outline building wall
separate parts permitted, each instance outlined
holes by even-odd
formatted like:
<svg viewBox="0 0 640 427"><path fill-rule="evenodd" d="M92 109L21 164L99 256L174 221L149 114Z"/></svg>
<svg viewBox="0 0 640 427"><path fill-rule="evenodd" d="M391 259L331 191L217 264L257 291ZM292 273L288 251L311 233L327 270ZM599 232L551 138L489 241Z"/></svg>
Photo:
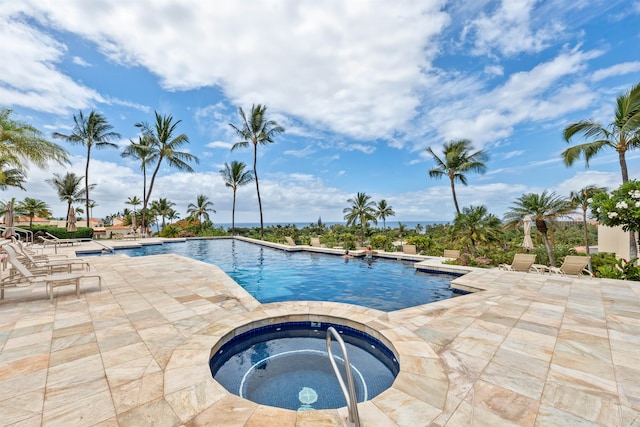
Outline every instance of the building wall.
<svg viewBox="0 0 640 427"><path fill-rule="evenodd" d="M629 247L629 233L624 231L621 226L617 227L610 227L599 225L598 228L598 252L608 252L615 253L618 258L628 259L630 258Z"/></svg>

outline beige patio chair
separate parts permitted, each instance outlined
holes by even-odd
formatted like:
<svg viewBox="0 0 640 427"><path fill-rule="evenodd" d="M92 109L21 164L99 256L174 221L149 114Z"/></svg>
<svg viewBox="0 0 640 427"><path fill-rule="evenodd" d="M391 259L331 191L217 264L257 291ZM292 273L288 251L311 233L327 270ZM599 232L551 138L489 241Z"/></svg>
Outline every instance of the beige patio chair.
<svg viewBox="0 0 640 427"><path fill-rule="evenodd" d="M87 274L80 272L75 273L49 274L38 272L34 272L22 263L17 257L14 249L6 245L1 246L7 257L8 263L15 269L16 274L5 276L0 281L0 299L4 299L4 291L6 287L20 287L29 286L41 282L45 282L45 289L52 302L53 300L53 289L57 287L71 285L75 286L76 292L76 297L79 298L80 292L80 281L84 278L97 278L100 291L101 289L102 277L98 274Z"/></svg>
<svg viewBox="0 0 640 427"><path fill-rule="evenodd" d="M536 254L525 254L519 253L515 254L513 260L511 264L501 264L497 267L500 269L510 271L527 272L531 271L533 265L535 261Z"/></svg>
<svg viewBox="0 0 640 427"><path fill-rule="evenodd" d="M292 246L296 246L296 244L294 240L290 237L289 236L285 236L285 239L288 245Z"/></svg>
<svg viewBox="0 0 640 427"><path fill-rule="evenodd" d="M320 243L320 238L318 237L311 237L311 245L312 247L316 247L323 248L327 246L325 245Z"/></svg>
<svg viewBox="0 0 640 427"><path fill-rule="evenodd" d="M49 274L56 272L71 272L75 269L90 271L90 264L86 261L79 259L70 259L68 258L60 259L53 256L42 255L42 256L32 254L24 248L24 246L14 243L9 243L3 247L8 247L14 250L19 260L34 272L34 270L42 270Z"/></svg>
<svg viewBox="0 0 640 427"><path fill-rule="evenodd" d="M458 250L451 250L445 249L444 252L443 256L446 258L451 258L458 259L460 256L460 251Z"/></svg>
<svg viewBox="0 0 640 427"><path fill-rule="evenodd" d="M417 254L417 250L416 245L412 245L406 244L408 245L402 245L402 249L403 253L410 254Z"/></svg>
<svg viewBox="0 0 640 427"><path fill-rule="evenodd" d="M564 260L560 267L548 267L549 272L562 275L570 275L581 276L585 274L592 276L594 276L589 270L585 268L588 264L590 258L589 256L567 255Z"/></svg>

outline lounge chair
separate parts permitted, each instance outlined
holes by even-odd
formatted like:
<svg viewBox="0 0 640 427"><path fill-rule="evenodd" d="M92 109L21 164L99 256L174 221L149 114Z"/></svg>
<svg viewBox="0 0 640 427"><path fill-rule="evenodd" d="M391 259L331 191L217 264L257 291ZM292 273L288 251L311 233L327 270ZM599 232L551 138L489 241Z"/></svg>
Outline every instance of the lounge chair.
<svg viewBox="0 0 640 427"><path fill-rule="evenodd" d="M296 246L296 244L294 240L290 237L289 236L285 236L285 239L288 245L292 246Z"/></svg>
<svg viewBox="0 0 640 427"><path fill-rule="evenodd" d="M586 268L588 264L590 257L586 256L567 255L564 260L560 267L548 267L549 272L554 274L567 275L583 276L585 274L592 276L594 275Z"/></svg>
<svg viewBox="0 0 640 427"><path fill-rule="evenodd" d="M460 251L458 250L451 250L445 249L444 252L443 257L447 258L451 258L456 259L460 258Z"/></svg>
<svg viewBox="0 0 640 427"><path fill-rule="evenodd" d="M536 254L525 254L519 253L515 254L513 260L511 264L500 264L498 268L503 270L512 271L523 272L527 272L531 271L536 258Z"/></svg>
<svg viewBox="0 0 640 427"><path fill-rule="evenodd" d="M40 236L44 247L48 245L53 245L57 249L57 245L72 245L77 244L84 242L92 240L88 238L73 238L61 239L45 231L45 236Z"/></svg>
<svg viewBox="0 0 640 427"><path fill-rule="evenodd" d="M52 302L53 300L53 289L56 287L71 285L75 286L77 299L80 294L80 281L84 278L97 278L100 291L101 287L102 277L98 274L87 274L79 272L75 273L53 274L45 274L33 271L19 261L13 248L3 245L2 248L6 253L8 261L16 271L17 274L7 276L0 280L0 299L4 299L4 291L5 287L22 287L31 285L40 282L44 282L46 291Z"/></svg>
<svg viewBox="0 0 640 427"><path fill-rule="evenodd" d="M320 238L318 237L311 237L310 245L313 247L317 247L322 248L326 247L326 245L320 243Z"/></svg>
<svg viewBox="0 0 640 427"><path fill-rule="evenodd" d="M406 244L408 245L402 245L402 252L406 254L417 254L417 250L416 245L412 245Z"/></svg>
<svg viewBox="0 0 640 427"><path fill-rule="evenodd" d="M48 257L39 257L31 254L22 246L14 243L10 243L3 246L5 250L14 250L16 257L34 272L34 270L41 270L48 274L59 272L72 272L75 267L80 267L80 270L85 270L90 271L90 264L86 261L78 259L52 259Z"/></svg>

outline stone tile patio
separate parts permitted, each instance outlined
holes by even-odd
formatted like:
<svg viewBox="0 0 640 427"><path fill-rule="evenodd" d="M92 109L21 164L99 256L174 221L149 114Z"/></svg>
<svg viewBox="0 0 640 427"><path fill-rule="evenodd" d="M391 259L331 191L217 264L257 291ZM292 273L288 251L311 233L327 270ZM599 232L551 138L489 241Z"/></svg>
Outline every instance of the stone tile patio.
<svg viewBox="0 0 640 427"><path fill-rule="evenodd" d="M482 291L445 301L388 313L350 305L321 302L260 304L215 266L173 255L131 258L121 255L89 258L92 268L104 276L102 292L96 285L85 285L78 300L71 287L59 288L53 304L46 297L44 287L8 288L0 309L0 425L36 425L173 426L345 426L346 409L299 412L261 406L230 394L209 377L208 360L212 346L238 326L285 319L345 319L348 325L362 328L384 340L398 353L401 371L392 388L370 401L358 404L364 426L565 426L569 425L624 426L640 425L640 283L595 279L583 279L479 269L455 280L454 286Z"/></svg>

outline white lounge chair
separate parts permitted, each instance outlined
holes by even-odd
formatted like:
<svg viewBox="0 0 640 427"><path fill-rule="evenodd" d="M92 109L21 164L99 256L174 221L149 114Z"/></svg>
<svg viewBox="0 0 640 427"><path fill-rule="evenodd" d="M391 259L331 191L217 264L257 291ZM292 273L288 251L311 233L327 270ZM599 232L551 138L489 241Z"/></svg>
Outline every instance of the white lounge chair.
<svg viewBox="0 0 640 427"><path fill-rule="evenodd" d="M288 245L292 246L296 246L296 244L294 240L289 236L285 236L285 239Z"/></svg>

